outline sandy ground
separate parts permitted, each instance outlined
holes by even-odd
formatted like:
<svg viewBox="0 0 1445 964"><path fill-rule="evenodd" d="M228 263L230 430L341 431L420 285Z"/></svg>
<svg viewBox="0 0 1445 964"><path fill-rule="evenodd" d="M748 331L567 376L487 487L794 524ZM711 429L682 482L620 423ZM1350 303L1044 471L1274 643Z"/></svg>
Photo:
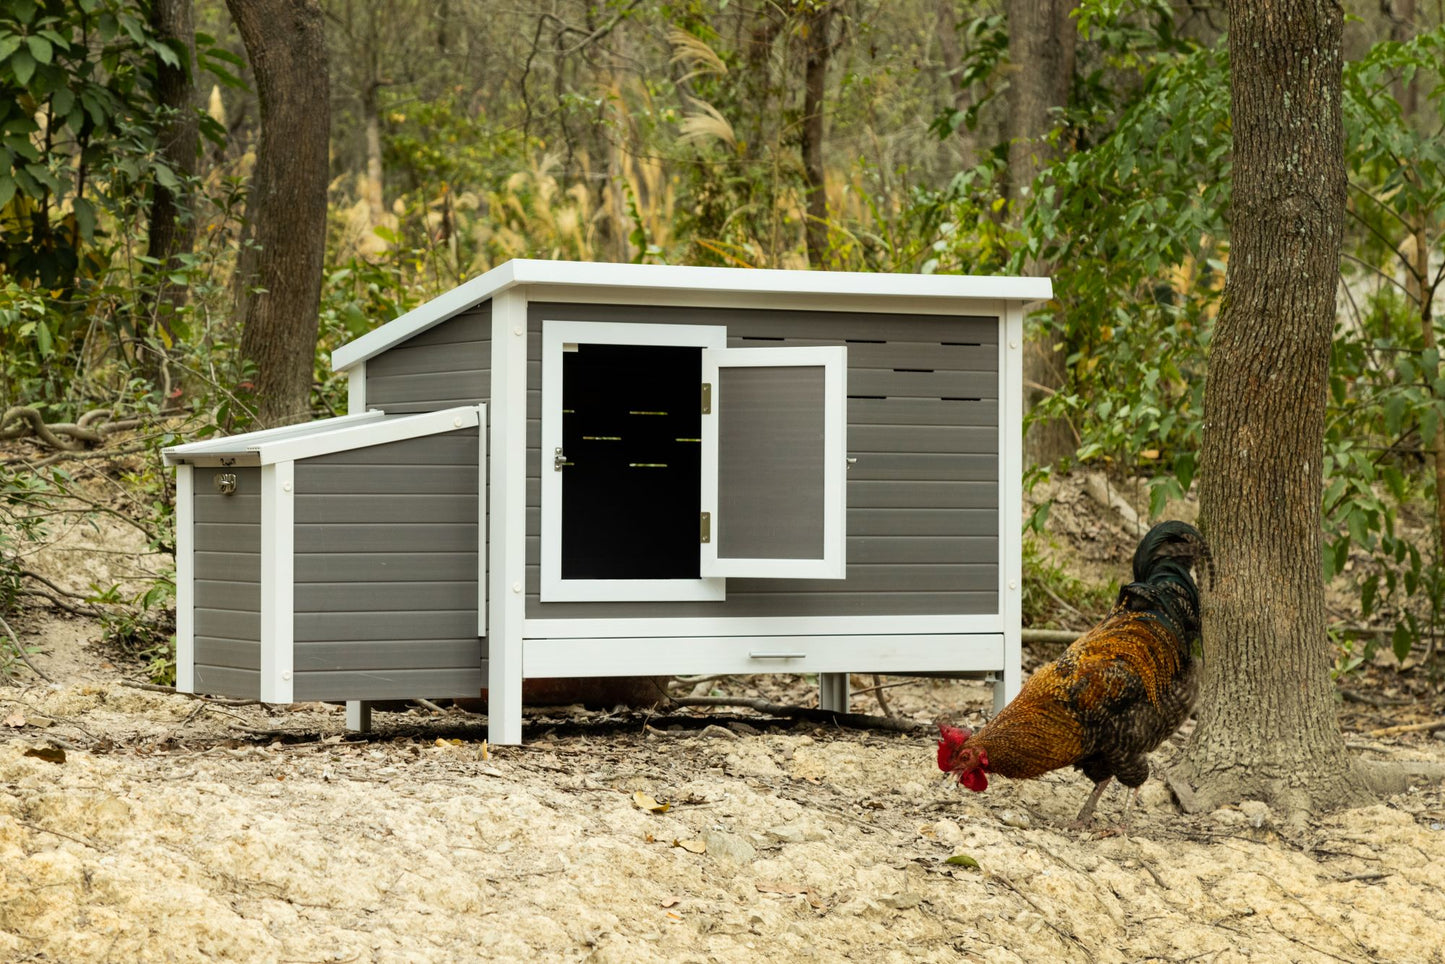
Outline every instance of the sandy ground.
<svg viewBox="0 0 1445 964"><path fill-rule="evenodd" d="M226 705L137 689L93 647L89 622L37 615L23 629L53 683L23 678L0 694L0 959L60 961L401 961L502 960L652 961L847 960L874 961L1445 961L1445 802L1439 787L1419 788L1374 806L1286 829L1263 804L1181 817L1158 781L1150 781L1128 837L1062 830L1088 789L1073 773L1029 783L998 780L981 796L939 780L930 738L772 721L726 714L657 716L562 709L529 711L526 746L487 749L482 718L459 711L378 713L374 735L347 735L341 707ZM925 721L942 709L976 720L988 697L980 684L920 681L890 690L895 711ZM1445 760L1445 742L1426 734L1363 741L1375 758ZM1115 792L1100 807L1106 821L1116 820L1124 797ZM791 692L764 694L802 699L806 683L793 679Z"/></svg>
<svg viewBox="0 0 1445 964"><path fill-rule="evenodd" d="M198 700L139 688L140 670L99 645L98 624L35 607L13 622L47 681L22 670L0 685L0 960L9 961L1097 961L1445 961L1445 799L1439 786L1419 787L1373 806L1290 827L1261 803L1195 817L1181 816L1157 779L1147 783L1129 836L1062 830L1087 795L1087 781L1070 771L1030 783L996 779L982 796L941 780L927 729L908 735L760 718L748 712L528 710L524 747L487 748L484 719L458 710L377 712L372 735L347 734L341 707L314 704L280 707ZM1445 762L1445 733L1369 736L1380 727L1445 716L1440 687L1388 666L1349 682L1364 695L1340 706L1352 748L1372 759ZM127 579L134 588L160 562L124 524L102 518L98 527L74 526L35 567L73 589ZM894 713L924 725L941 716L977 724L991 699L983 684L913 680L885 691ZM1064 492L1055 511L1070 533L1071 563L1118 574L1133 535L1096 514L1077 492ZM816 693L805 679L779 677L718 680L718 692L806 703ZM1117 821L1124 795L1115 789L1099 807L1102 824ZM856 695L854 711L878 713L876 696ZM1181 738L1156 754L1156 767L1170 760Z"/></svg>

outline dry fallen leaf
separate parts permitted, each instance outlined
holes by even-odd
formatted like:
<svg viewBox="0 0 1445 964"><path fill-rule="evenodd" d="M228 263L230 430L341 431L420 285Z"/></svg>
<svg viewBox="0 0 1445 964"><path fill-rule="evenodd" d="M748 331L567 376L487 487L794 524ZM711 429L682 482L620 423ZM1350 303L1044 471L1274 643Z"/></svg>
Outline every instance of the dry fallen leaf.
<svg viewBox="0 0 1445 964"><path fill-rule="evenodd" d="M22 711L17 709L13 711L3 719L4 725L15 728L25 727L26 723L26 719Z"/></svg>
<svg viewBox="0 0 1445 964"><path fill-rule="evenodd" d="M970 856L963 854L958 854L949 857L945 861L946 864L961 866L966 868L975 869L979 869L980 865L976 859Z"/></svg>
<svg viewBox="0 0 1445 964"><path fill-rule="evenodd" d="M61 747L46 746L27 749L23 755L29 757L33 757L57 764L64 763L66 758L65 752Z"/></svg>
<svg viewBox="0 0 1445 964"><path fill-rule="evenodd" d="M647 810L656 813L666 813L670 808L670 803L657 801L654 797L642 791L635 791L632 797L634 805L641 809Z"/></svg>
<svg viewBox="0 0 1445 964"><path fill-rule="evenodd" d="M680 898L676 896L669 896L662 901L660 905L664 909L673 907L680 903Z"/></svg>
<svg viewBox="0 0 1445 964"><path fill-rule="evenodd" d="M674 840L673 846L681 848L691 853L698 854L706 853L706 843L700 839L690 839L688 840Z"/></svg>

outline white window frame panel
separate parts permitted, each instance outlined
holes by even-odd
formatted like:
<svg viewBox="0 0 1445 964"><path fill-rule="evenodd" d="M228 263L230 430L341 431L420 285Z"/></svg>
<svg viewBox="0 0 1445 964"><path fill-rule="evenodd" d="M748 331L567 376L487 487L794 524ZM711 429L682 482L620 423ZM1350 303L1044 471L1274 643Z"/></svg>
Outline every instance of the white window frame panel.
<svg viewBox="0 0 1445 964"><path fill-rule="evenodd" d="M844 346L709 349L703 352L703 381L712 385L711 413L703 415L702 488L702 511L711 513L711 540L701 544L701 572L708 577L846 579L846 442L847 354ZM719 558L718 549L722 529L728 522L719 515L718 466L718 413L728 404L719 382L719 369L734 367L822 367L824 372L824 516L823 555L821 559L751 558Z"/></svg>
<svg viewBox="0 0 1445 964"><path fill-rule="evenodd" d="M562 443L562 378L564 346L569 344L652 345L670 347L695 347L706 350L726 348L725 326L592 322L545 318L542 323L541 447L540 452L541 494L540 597L543 602L589 601L715 601L725 599L725 581L720 578L675 579L563 579L561 573L562 545L562 472L554 471L549 460Z"/></svg>

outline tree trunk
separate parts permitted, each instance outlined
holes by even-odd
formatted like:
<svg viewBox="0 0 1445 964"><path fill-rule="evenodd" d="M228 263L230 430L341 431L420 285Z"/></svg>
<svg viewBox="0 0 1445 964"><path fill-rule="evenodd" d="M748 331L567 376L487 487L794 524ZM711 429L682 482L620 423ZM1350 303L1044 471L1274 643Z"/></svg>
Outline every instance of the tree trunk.
<svg viewBox="0 0 1445 964"><path fill-rule="evenodd" d="M157 102L169 112L158 139L160 154L169 168L175 173L183 188L188 188L196 173L199 129L195 100L194 10L192 0L152 0L151 23L158 39L177 49L181 64L172 66L157 58ZM148 298L147 309L154 313L155 326L169 341L174 342L173 316L186 299L186 287L171 283L168 276L181 267L181 257L192 252L196 235L194 212L189 209L189 199L158 183L153 188L148 220L147 256L159 262L159 278L153 300ZM163 359L143 363L160 384Z"/></svg>
<svg viewBox="0 0 1445 964"><path fill-rule="evenodd" d="M1221 311L1216 325L1205 393L1201 480L1201 513L1219 574L1205 601L1205 676L1197 727L1171 782L1193 785L1197 810L1247 798L1264 798L1292 815L1371 801L1361 770L1344 748L1331 687L1322 577L1322 444L1346 188L1341 111L1343 11L1335 0L1231 0L1229 33L1234 141L1232 244Z"/></svg>
<svg viewBox="0 0 1445 964"><path fill-rule="evenodd" d="M1008 24L1010 73L1007 93L1008 115L1006 126L1009 154L1007 195L1013 203L1014 218L1021 216L1028 190L1039 171L1050 159L1051 151L1045 139L1053 125L1052 110L1068 105L1074 69L1077 29L1070 15L1074 5L1070 0L1007 0L1005 5ZM1024 355L1025 405L1030 410L1042 397L1059 389L1067 382L1067 347L1055 347L1059 339L1047 331L1027 342ZM1058 419L1031 424L1025 440L1026 459L1035 464L1048 464L1071 455L1078 445L1065 421ZM1051 265L1030 262L1026 270L1032 274L1049 274Z"/></svg>
<svg viewBox="0 0 1445 964"><path fill-rule="evenodd" d="M309 415L324 254L327 206L329 113L328 70L321 12L316 0L226 0L241 35L255 78L261 114L260 136L247 206L248 239L238 263L237 315L243 322L241 355L255 366L253 389L260 423L271 426L304 421Z"/></svg>
<svg viewBox="0 0 1445 964"><path fill-rule="evenodd" d="M830 2L818 6L805 20L806 65L801 140L801 151L806 199L807 218L805 234L809 265L816 270L825 267L828 256L828 219L823 152L826 78L831 52L831 24L834 11Z"/></svg>

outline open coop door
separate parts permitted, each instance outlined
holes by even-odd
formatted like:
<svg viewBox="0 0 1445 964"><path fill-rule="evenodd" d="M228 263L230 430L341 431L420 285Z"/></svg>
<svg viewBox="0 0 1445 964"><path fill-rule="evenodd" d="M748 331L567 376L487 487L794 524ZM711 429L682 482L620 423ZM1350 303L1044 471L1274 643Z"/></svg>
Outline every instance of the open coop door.
<svg viewBox="0 0 1445 964"><path fill-rule="evenodd" d="M703 393L701 436L701 575L708 577L845 579L846 441L846 347L709 348L702 351Z"/></svg>

